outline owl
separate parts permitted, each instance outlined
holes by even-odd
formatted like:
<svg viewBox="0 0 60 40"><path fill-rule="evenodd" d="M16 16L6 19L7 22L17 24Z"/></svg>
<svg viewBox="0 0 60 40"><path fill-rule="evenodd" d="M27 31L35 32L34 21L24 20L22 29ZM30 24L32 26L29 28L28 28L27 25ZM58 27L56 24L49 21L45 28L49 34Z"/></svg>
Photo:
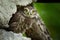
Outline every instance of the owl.
<svg viewBox="0 0 60 40"><path fill-rule="evenodd" d="M52 40L52 38L50 36L49 32L41 18L39 15L37 11L32 4L34 2L34 0L9 0L12 2L16 5L16 8L17 8L16 12L14 14L12 14L12 17L10 17L10 20L9 20L8 25L10 26L8 28L5 28L5 27L3 29L5 29L6 31L11 31L15 33L25 33L27 37L30 37L32 40ZM36 0L35 1L36 1Z"/></svg>
<svg viewBox="0 0 60 40"><path fill-rule="evenodd" d="M20 11L18 11L14 14L10 20L9 25L10 26L9 29L14 32L17 33L21 33L19 32L24 33L28 36L27 37L33 38L31 39L33 40L52 40L52 38L50 36L49 32L46 27L44 23L39 15L37 11L32 5L30 5L26 6L18 7L17 11L18 10ZM19 9L20 9L21 10L19 10Z"/></svg>
<svg viewBox="0 0 60 40"><path fill-rule="evenodd" d="M45 25L43 21L39 15L36 9L32 6L28 6L24 8L26 9L25 10L28 12L25 12L26 16L32 19L31 23L30 28L25 31L27 32L25 32L27 36L32 38L32 40L52 40L52 38L51 38L48 30Z"/></svg>

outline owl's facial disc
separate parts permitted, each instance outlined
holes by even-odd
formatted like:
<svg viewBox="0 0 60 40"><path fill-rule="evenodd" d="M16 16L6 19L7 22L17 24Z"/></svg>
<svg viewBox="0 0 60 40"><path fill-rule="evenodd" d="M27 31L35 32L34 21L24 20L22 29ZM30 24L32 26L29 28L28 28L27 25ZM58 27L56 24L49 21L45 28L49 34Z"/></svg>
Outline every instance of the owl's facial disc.
<svg viewBox="0 0 60 40"><path fill-rule="evenodd" d="M36 10L34 9L32 9L28 7L24 8L25 17L26 16L31 18L35 17L36 13Z"/></svg>

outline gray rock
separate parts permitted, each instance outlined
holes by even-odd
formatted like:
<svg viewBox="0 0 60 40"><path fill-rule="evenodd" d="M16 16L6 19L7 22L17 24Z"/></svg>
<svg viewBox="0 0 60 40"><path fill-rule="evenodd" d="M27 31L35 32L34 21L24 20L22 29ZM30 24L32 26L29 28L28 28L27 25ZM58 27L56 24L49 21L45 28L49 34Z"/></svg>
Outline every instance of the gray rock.
<svg viewBox="0 0 60 40"><path fill-rule="evenodd" d="M15 4L8 0L0 0L0 27L3 26L8 27L8 23L10 19L12 17L12 13L13 14L16 12L17 8L16 9L16 4Z"/></svg>
<svg viewBox="0 0 60 40"><path fill-rule="evenodd" d="M25 37L20 33L16 34L18 33L14 33L10 31L11 32L6 31L2 29L0 29L0 40L32 40L29 38Z"/></svg>
<svg viewBox="0 0 60 40"><path fill-rule="evenodd" d="M32 3L34 1L32 0L9 0L12 2L16 4L17 5L23 6L27 6L27 5Z"/></svg>

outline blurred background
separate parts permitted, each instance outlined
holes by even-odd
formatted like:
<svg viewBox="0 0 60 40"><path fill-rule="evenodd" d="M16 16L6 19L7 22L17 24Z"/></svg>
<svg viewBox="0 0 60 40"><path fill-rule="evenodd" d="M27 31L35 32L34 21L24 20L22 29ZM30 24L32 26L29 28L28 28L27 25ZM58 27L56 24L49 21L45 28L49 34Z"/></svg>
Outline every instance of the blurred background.
<svg viewBox="0 0 60 40"><path fill-rule="evenodd" d="M39 14L45 23L45 24L49 31L51 36L53 39L54 40L60 40L60 3L34 3L34 6L37 10Z"/></svg>

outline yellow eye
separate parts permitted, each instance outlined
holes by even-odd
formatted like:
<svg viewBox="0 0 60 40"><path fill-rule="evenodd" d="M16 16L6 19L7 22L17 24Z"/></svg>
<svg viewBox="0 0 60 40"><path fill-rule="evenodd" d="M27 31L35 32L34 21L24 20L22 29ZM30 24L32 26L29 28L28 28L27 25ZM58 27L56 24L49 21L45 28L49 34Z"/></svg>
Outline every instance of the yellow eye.
<svg viewBox="0 0 60 40"><path fill-rule="evenodd" d="M32 11L32 13L33 15L36 11L34 8Z"/></svg>
<svg viewBox="0 0 60 40"><path fill-rule="evenodd" d="M29 15L29 9L28 8L24 8L24 13L27 15Z"/></svg>

